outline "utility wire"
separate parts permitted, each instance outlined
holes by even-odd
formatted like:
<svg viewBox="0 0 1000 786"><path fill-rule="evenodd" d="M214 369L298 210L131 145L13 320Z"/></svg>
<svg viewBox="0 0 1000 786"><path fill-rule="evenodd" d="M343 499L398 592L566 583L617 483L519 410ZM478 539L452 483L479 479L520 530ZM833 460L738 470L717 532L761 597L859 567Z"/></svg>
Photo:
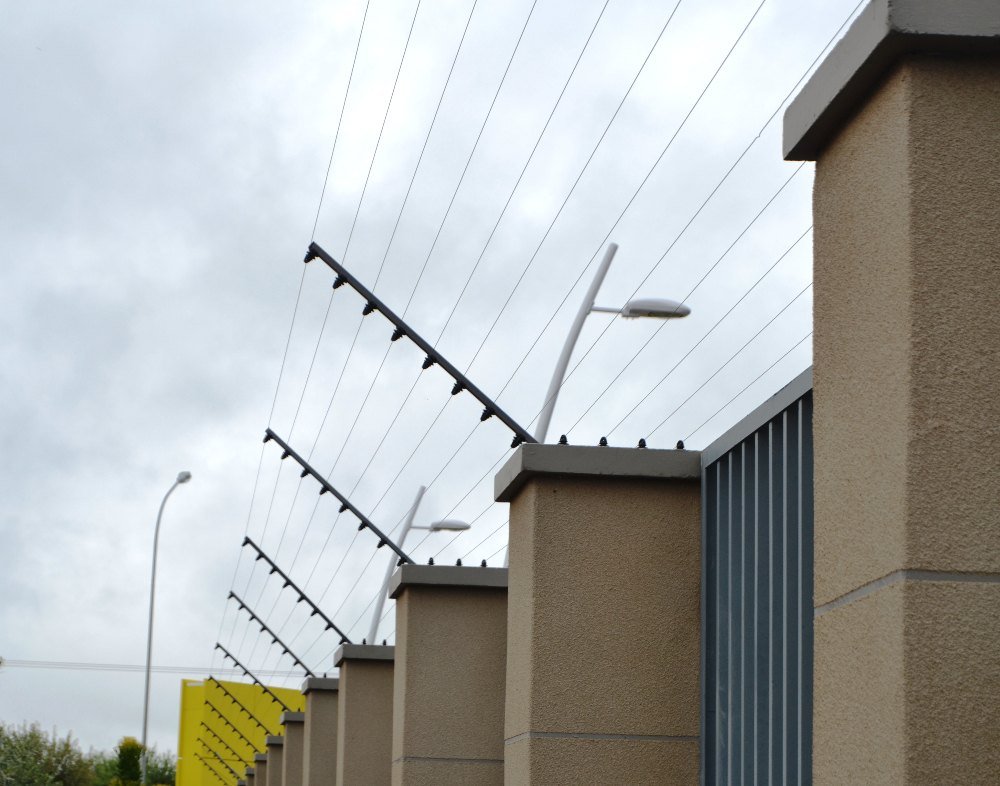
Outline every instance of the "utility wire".
<svg viewBox="0 0 1000 786"><path fill-rule="evenodd" d="M813 286L811 281L776 313L752 336L686 398L676 407L650 432L650 437L659 430L686 404L748 347L780 316L806 292Z"/></svg>
<svg viewBox="0 0 1000 786"><path fill-rule="evenodd" d="M687 436L688 440L730 405L760 379L799 346L812 336L812 330L801 339L743 388L734 396Z"/></svg>
<svg viewBox="0 0 1000 786"><path fill-rule="evenodd" d="M775 268L779 263L785 259L812 230L811 226L804 231L753 284L711 327L660 379L608 432L609 438L663 383L693 352L696 348L702 344L728 317L756 288Z"/></svg>

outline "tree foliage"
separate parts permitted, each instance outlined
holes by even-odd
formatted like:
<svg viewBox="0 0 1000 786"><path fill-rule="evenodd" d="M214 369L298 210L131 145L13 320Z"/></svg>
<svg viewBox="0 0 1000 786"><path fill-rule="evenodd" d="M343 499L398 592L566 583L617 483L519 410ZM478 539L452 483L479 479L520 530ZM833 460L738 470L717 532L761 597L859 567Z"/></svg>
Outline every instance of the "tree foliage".
<svg viewBox="0 0 1000 786"><path fill-rule="evenodd" d="M11 726L0 723L0 786L140 786L142 745L133 737L123 737L112 753L96 752L83 753L71 734L61 738L54 730L50 736L44 732L38 724ZM147 764L147 781L152 786L174 786L176 775L175 759L168 754L160 754L150 748Z"/></svg>

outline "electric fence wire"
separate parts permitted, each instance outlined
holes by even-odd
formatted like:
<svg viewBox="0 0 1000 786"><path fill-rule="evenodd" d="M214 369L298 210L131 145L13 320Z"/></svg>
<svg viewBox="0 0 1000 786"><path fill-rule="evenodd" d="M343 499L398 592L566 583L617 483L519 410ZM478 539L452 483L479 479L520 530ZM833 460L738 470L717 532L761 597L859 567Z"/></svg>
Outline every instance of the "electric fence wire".
<svg viewBox="0 0 1000 786"><path fill-rule="evenodd" d="M502 221L525 174L531 163L552 120L581 61L586 52L607 7L606 1L595 21L585 42L554 104L514 185L499 216L494 224L490 234L477 260L469 274L458 297L438 335L435 344L440 341L447 329L467 289ZM617 116L640 76L644 70L680 5L681 0L677 1L645 57L640 67L607 124L577 177L569 193L564 199L560 208L550 224L546 233L518 280L518 286L531 264L537 256L542 244L551 231L591 162ZM451 399L449 398L438 412L429 428L425 432L423 436L374 506L373 513L392 489L396 481L412 459L416 451L423 443L433 426L438 420ZM420 378L418 376L385 433L384 433L355 486L360 483L371 464L406 404ZM355 424L366 404L384 363L385 357L383 359L355 420ZM450 212L451 205L461 185L461 179L448 209L442 221L438 231L438 237ZM495 328L500 316L498 315L476 353L477 357L486 340ZM513 296L512 292L501 309L501 315ZM423 265L425 269L433 251L433 245ZM337 456L338 461L347 443L345 442ZM460 445L459 450L467 443L472 433ZM416 290L415 286L407 305L408 307ZM439 472L435 479L448 467L447 463Z"/></svg>
<svg viewBox="0 0 1000 786"><path fill-rule="evenodd" d="M760 137L763 132L780 110L781 106L787 101L787 97L778 108L772 116L765 124L764 126L755 138L748 147L747 150L749 150L749 148L753 146ZM716 188L717 189L713 190L712 195L714 195L714 194L722 184L728 177L742 158L746 155L745 151L734 164L726 175ZM822 55L822 51L821 53L816 59L806 72L800 79L796 84L796 85L791 92L793 93L795 89L797 89L798 85L802 82L811 70L812 68ZM831 44L833 41L839 33L847 23L857 10L860 6L860 3L854 10L848 18L838 30L832 39L831 37ZM529 349L529 354L536 344L537 344L538 340L537 338L534 343L532 345L531 349ZM830 44L827 44L823 51L825 51L828 47L829 49ZM550 319L546 326L547 329L549 323L550 325L551 323L552 319ZM518 365L518 370L520 367L523 363L523 359L522 358L522 363ZM585 271L581 272L581 276L579 277L583 277L582 276ZM563 301L564 303L566 298L565 297ZM411 294L411 301L412 299L412 292ZM574 367L574 371L575 369L577 367ZM515 368L515 374L516 372L517 368L516 370ZM576 280L579 281L579 278ZM397 412L397 416L398 418L398 414ZM384 438L383 436L383 440L384 442ZM710 197L708 198L711 198L711 194ZM707 199L706 202L707 204ZM648 279L648 274L647 277ZM568 298L568 293L567 296ZM562 305L561 303L560 306ZM544 333L544 328L543 331ZM579 365L578 363L577 366ZM513 379L513 374L512 377ZM509 380L508 383L509 385ZM494 467L496 466L495 464Z"/></svg>
<svg viewBox="0 0 1000 786"><path fill-rule="evenodd" d="M675 131L668 141L666 145L653 165L636 190L632 197L628 202L609 232L607 236L609 237L611 233L621 220L635 199L638 194L649 179L659 164L663 159L669 149L679 134L686 124L687 121L691 116L704 97L722 69L740 42L744 37L747 31L757 17L764 4L768 1L766 0L762 0L760 4L756 8L754 12L750 18L744 26L733 44L730 48L725 56L708 82L703 88L696 100L683 119ZM499 314L497 318L494 322L489 331L484 338L480 345L480 346L472 360L467 368L467 371L478 356L483 346L486 342L489 337L492 333L499 321ZM447 468L457 455L457 450L452 456L446 463L444 467L439 471L437 477ZM661 37L664 30L665 31L667 26L673 17L673 12L672 12L670 17L668 17L667 21L661 31ZM513 297L513 291L501 310L501 315ZM527 271L527 266L519 279L517 284L515 287L515 292L517 287L524 278L524 276ZM514 375L511 375L507 382L501 390L501 394L506 389L512 379ZM535 340L528 352L530 352L538 342L541 336L541 333ZM389 488L383 493L382 497L383 499L390 489L395 482L395 478L390 484ZM537 248L535 253L529 261L529 266L534 260L538 252ZM518 368L519 370L521 366L525 360L522 359L515 370L515 375ZM553 316L547 323L545 328L543 328L543 333L547 326L551 323L555 316L553 313ZM640 74L643 67L644 68L649 56L648 55L645 61L640 69ZM658 37L654 43L654 48L659 41L661 39ZM565 297L564 296L563 303L569 296L569 291ZM576 283L575 281L569 290L572 291L572 288L575 287ZM553 221L553 225L556 219L558 219L559 213L557 213L556 217ZM602 135L598 143L599 146L601 140L605 137ZM546 237L548 235L548 231L551 231L551 224L549 229L546 233ZM673 10L675 12L679 3L676 5ZM600 249L599 247L597 252L595 252L595 258ZM532 422L539 416L536 413L536 415ZM581 271L580 277L582 277L584 271ZM588 159L588 165L593 156L591 155L591 159ZM652 53L652 48L650 51L650 56ZM563 207L566 205L564 200ZM620 110L621 106L620 104L618 108ZM742 155L741 157L737 162L742 159ZM562 208L561 206L560 212L561 214ZM428 484L429 489L431 484ZM613 122L614 117L613 115L612 122ZM606 127L605 132L606 134L607 129ZM399 475L397 472L397 479ZM616 116L618 111L616 110ZM603 246L603 240L601 246ZM577 280L579 282L579 276ZM469 436L471 437L471 431ZM736 165L734 164L733 169ZM634 80L632 84L634 85ZM628 93L626 93L627 98ZM717 186L716 190L719 188ZM675 238L675 243L677 242ZM541 245L539 245L540 250ZM651 275L651 273L646 276ZM631 90L631 87L628 89ZM576 181L579 182L579 179ZM561 302L560 308L562 304ZM541 411L540 409L539 415ZM465 444L463 441L463 445ZM543 241L544 243L544 236ZM582 52L581 55L582 58ZM575 189L575 183L574 186Z"/></svg>
<svg viewBox="0 0 1000 786"><path fill-rule="evenodd" d="M756 214L749 224L743 229L725 250L703 274L675 308L675 312L686 303L737 245L781 194L788 185L805 166L805 162L799 164L779 188ZM668 320L663 320L627 362L607 384L566 431L567 436L572 432L639 357L643 352L668 324ZM740 297L741 302L756 286L755 284ZM809 233L808 228L799 239ZM666 253L657 264L658 265L665 259ZM778 261L785 257L781 256Z"/></svg>
<svg viewBox="0 0 1000 786"><path fill-rule="evenodd" d="M371 159L349 232L342 259L346 261L378 153L409 48L422 0L417 0L399 64ZM311 373L321 345L334 297L333 291L331 291L326 309L299 401L300 408L305 395ZM300 476L289 512L289 520L304 479ZM287 520L286 526L282 528L282 532L275 555L280 551L287 528ZM267 589L268 583L263 582L256 602L259 603ZM251 659L262 634L259 631L249 658ZM280 477L280 467L275 482L275 491ZM265 534L270 515L270 508L265 522ZM281 595L280 589L275 598L275 606ZM345 360L344 369L349 361ZM292 430L296 421L292 421ZM360 321L357 330L360 332ZM296 419L299 411L297 407ZM263 534L261 540L263 544Z"/></svg>
<svg viewBox="0 0 1000 786"><path fill-rule="evenodd" d="M607 433L608 438L615 433L618 429L672 374L692 353L699 346L723 323L727 318L799 244L813 230L810 225L788 248L754 283L712 326L655 384L650 390L645 393L642 397Z"/></svg>
<svg viewBox="0 0 1000 786"><path fill-rule="evenodd" d="M342 103L339 112L334 136L310 237L310 243L314 240L327 189L352 83L370 6L370 0L365 6ZM271 424L286 363L292 335L306 273L305 265L303 267L291 325L289 331L268 419L268 427ZM254 490L244 535L248 535L252 510L263 459L264 446L262 445L260 460L254 485ZM230 589L234 589L242 554L241 548ZM234 619L234 625L229 637L230 645L235 635L236 626L238 619L238 614ZM244 593L252 581L256 566L255 560ZM217 650L213 650L213 664L215 661ZM226 614L224 608L223 621ZM272 491L272 505L274 496ZM265 520L265 534L267 525ZM225 607L229 607L228 600Z"/></svg>
<svg viewBox="0 0 1000 786"><path fill-rule="evenodd" d="M658 431L686 404L713 379L745 350L772 324L806 292L813 286L811 281L776 313L734 353L673 410L651 431L650 436Z"/></svg>
<svg viewBox="0 0 1000 786"><path fill-rule="evenodd" d="M734 402L738 398L802 344L812 336L812 331L809 331L802 339L798 340L795 344L772 363L753 380L745 386L722 406L718 409L698 427L688 434L687 439L689 439Z"/></svg>
<svg viewBox="0 0 1000 786"><path fill-rule="evenodd" d="M709 336L760 283L809 233L813 227L809 227L806 231L801 234L778 258L765 272L709 330L704 334L698 340L668 373L664 375L664 379ZM452 515L455 511L473 492L476 488L494 472L507 455L505 451L484 474L474 483L457 503L445 514L446 518ZM443 546L434 555L435 560L446 550L464 533L460 532ZM478 520L493 506L492 502L473 519L472 523ZM618 425L626 419L622 418ZM745 229L740 236L746 233ZM760 214L754 219L755 222Z"/></svg>
<svg viewBox="0 0 1000 786"><path fill-rule="evenodd" d="M459 190L471 163L487 124L499 97L501 91L509 73L512 64L519 50L528 26L531 20L539 0L534 0L529 10L529 12L521 28L513 50L507 61L502 77L494 93L490 106L484 119L480 127L477 137L463 169L462 173L450 200L445 216L440 225L428 256L425 260L420 273L408 299L403 315L405 317L408 312L428 261L439 236L440 236L445 221L457 196ZM318 554L309 577L305 583L308 584L320 562L332 535L332 528ZM314 447L324 427L331 408L333 404L333 400L340 383L339 377L338 382L331 397L318 432ZM312 525L318 506L318 499L306 526L300 543L299 550L300 550ZM404 405L409 399L421 377L419 374L410 389L403 403L397 412L397 419ZM350 356L357 338L357 332L348 354ZM331 476L336 466L333 466L327 476L328 479ZM346 367L346 360L345 364L341 371L341 379ZM336 527L336 519L332 526ZM351 492L357 487L357 482ZM360 322L357 330L360 331ZM384 435L382 441L386 438ZM361 478L357 481L360 482Z"/></svg>
<svg viewBox="0 0 1000 786"><path fill-rule="evenodd" d="M460 40L441 91L417 160L410 178L403 202L397 215L390 238L378 269L374 286L377 286L394 239L402 218L439 115L442 105L464 45L478 2L474 0L465 23ZM310 461L315 450L329 414L344 371L349 363L351 355L361 329L361 322L359 321L351 347L342 367L341 373L308 455ZM306 540L308 526L307 524L288 569L293 570ZM301 478L290 508L283 529L283 537L289 528L302 480ZM392 346L391 342L383 356L376 377L377 378ZM275 598L268 615L273 613L281 597L280 592ZM344 444L349 440L358 419L356 415ZM341 458L339 452L334 464L334 469ZM316 499L313 516L320 500ZM348 494L354 494L354 486ZM282 626L291 618L291 613ZM279 541L278 551L282 547ZM327 476L332 475L333 468Z"/></svg>

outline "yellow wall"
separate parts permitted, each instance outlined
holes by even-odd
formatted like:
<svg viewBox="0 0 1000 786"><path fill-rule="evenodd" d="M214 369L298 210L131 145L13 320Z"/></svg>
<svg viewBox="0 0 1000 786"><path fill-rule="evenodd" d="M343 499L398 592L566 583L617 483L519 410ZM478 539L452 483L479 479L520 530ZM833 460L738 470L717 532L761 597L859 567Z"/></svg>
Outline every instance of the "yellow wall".
<svg viewBox="0 0 1000 786"><path fill-rule="evenodd" d="M224 681L220 682L236 699L266 727L266 732L236 705L215 682L208 680L182 680L177 772L177 786L218 786L223 782L233 784L236 779L201 741L207 742L243 779L245 766L252 766L254 751L263 752L266 733L281 734L279 716L285 710L256 685ZM300 691L285 688L269 688L293 711L303 711L305 702ZM231 726L211 710L207 702L214 706ZM213 768L219 777L213 776L208 767ZM241 733L251 744L240 738ZM212 731L207 731L203 723Z"/></svg>

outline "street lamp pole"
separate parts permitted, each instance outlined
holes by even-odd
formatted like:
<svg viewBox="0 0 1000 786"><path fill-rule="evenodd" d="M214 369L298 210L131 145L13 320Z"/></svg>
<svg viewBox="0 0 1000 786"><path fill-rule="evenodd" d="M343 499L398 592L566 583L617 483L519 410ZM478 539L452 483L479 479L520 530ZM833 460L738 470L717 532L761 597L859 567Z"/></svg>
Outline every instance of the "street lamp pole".
<svg viewBox="0 0 1000 786"><path fill-rule="evenodd" d="M437 521L427 526L415 526L413 522L427 487L420 486L418 490L413 504L408 513L399 537L399 547L402 548L411 529L417 529L428 530L432 532L449 531L461 531L470 529L470 525L464 522L456 520L447 520ZM388 562L384 579L375 607L370 626L367 642L371 644L375 643L392 575L395 569L397 560L396 554L391 554Z"/></svg>
<svg viewBox="0 0 1000 786"><path fill-rule="evenodd" d="M610 243L578 310L554 369L543 408L539 415L534 435L536 442L544 443L571 357L587 316L592 312L611 313L628 319L642 317L648 317L664 319L681 318L690 314L690 308L681 302L664 299L643 298L631 300L620 308L599 307L594 305L598 293L618 249L618 244ZM504 566L509 565L509 548L505 553Z"/></svg>
<svg viewBox="0 0 1000 786"><path fill-rule="evenodd" d="M154 601L157 559L158 539L162 517L167 500L177 486L188 482L192 477L190 472L182 471L178 475L175 481L163 498L157 516L154 537L151 578L146 660L145 671L145 683L142 730L141 773L141 786L147 786L147 738L151 667L154 609Z"/></svg>
<svg viewBox="0 0 1000 786"><path fill-rule="evenodd" d="M612 261L618 249L618 244L610 243L580 306L571 326L564 345L555 367L546 396L543 409L539 416L534 435L537 443L544 443L564 377L572 354L586 318L593 308L599 290L605 278Z"/></svg>

